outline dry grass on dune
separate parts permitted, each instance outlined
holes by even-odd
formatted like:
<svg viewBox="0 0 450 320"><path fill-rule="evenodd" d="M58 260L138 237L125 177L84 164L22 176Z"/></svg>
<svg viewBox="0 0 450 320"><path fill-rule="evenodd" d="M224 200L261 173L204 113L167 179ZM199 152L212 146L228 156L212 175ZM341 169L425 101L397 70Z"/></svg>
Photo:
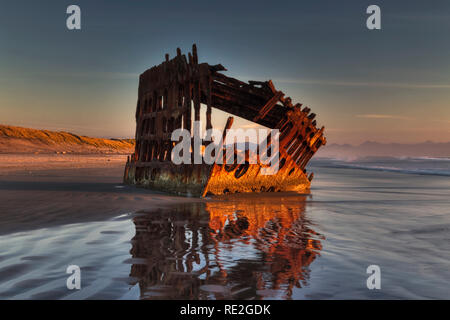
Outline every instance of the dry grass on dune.
<svg viewBox="0 0 450 320"><path fill-rule="evenodd" d="M71 133L62 131L58 132L46 130L41 130L26 128L4 125L0 125L0 153L118 153L125 154L132 153L134 149L134 139L106 139L81 136Z"/></svg>

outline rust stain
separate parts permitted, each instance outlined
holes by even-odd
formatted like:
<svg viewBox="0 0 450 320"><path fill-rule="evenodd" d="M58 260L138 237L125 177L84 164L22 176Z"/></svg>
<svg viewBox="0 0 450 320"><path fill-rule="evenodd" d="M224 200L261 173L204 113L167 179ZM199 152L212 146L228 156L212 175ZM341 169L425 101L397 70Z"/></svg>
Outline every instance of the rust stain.
<svg viewBox="0 0 450 320"><path fill-rule="evenodd" d="M267 192L290 191L302 192L309 189L313 174L308 175L305 169L308 162L321 146L326 144L323 127L318 129L316 125L315 114L307 107L302 108L301 104L292 104L291 99L276 89L271 81L250 81L246 83L219 73L226 70L221 64L211 65L204 63L198 63L197 49L195 43L187 58L178 48L177 54L172 60L167 53L165 62L151 68L140 75L136 116L136 144L135 151L128 160L124 172L124 183L185 195L200 196L242 192ZM206 129L212 128L211 115L213 107L272 129L279 129L279 171L272 175L263 175L259 172L264 165L259 161L255 164L248 164L248 158L244 164L187 164L175 165L171 160L171 151L175 144L171 139L171 132L179 127L192 131L192 122L200 120L200 104L206 104ZM223 135L231 125L233 119L229 119Z"/></svg>

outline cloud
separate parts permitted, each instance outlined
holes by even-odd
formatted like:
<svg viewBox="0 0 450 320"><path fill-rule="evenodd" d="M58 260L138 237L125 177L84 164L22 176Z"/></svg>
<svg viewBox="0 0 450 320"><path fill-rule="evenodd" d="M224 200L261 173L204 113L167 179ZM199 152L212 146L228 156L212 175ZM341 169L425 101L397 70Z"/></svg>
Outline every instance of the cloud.
<svg viewBox="0 0 450 320"><path fill-rule="evenodd" d="M417 89L450 89L450 83L415 83L393 82L377 82L355 81L326 80L322 79L315 79L293 78L273 78L272 80L275 84L278 83L296 84L315 85L335 86L354 87L369 87L392 88ZM267 77L257 77L241 76L240 79L262 79Z"/></svg>
<svg viewBox="0 0 450 320"><path fill-rule="evenodd" d="M137 73L114 72L104 71L81 72L80 72L69 71L67 72L58 72L46 73L50 76L61 77L88 78L109 79L139 79L139 74Z"/></svg>
<svg viewBox="0 0 450 320"><path fill-rule="evenodd" d="M59 71L37 72L33 72L23 73L17 72L14 74L14 78L19 78L19 79L40 77L63 78L83 78L88 79L115 80L130 79L139 80L139 74L130 72L128 73L124 72L104 71L93 71L81 72L70 70L65 71ZM4 77L0 76L0 82L6 82L11 80L11 76L6 76Z"/></svg>
<svg viewBox="0 0 450 320"><path fill-rule="evenodd" d="M356 115L357 118L374 119L388 119L405 120L410 120L411 118L403 116L396 115L382 114L359 114L361 115Z"/></svg>
<svg viewBox="0 0 450 320"><path fill-rule="evenodd" d="M449 123L450 125L450 120L440 119L436 119L432 120L433 122L444 123Z"/></svg>

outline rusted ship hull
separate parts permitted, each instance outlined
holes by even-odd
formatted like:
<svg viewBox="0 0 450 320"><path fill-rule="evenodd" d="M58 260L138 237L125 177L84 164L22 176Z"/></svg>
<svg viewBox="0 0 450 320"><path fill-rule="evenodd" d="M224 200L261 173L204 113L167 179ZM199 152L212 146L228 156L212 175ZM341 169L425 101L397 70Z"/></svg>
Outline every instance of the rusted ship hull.
<svg viewBox="0 0 450 320"><path fill-rule="evenodd" d="M264 82L252 81L248 83L226 76L219 72L226 70L222 65L198 64L196 45L186 59L177 48L177 56L170 60L167 54L165 62L146 71L140 77L138 99L136 111L136 146L134 154L128 159L124 174L124 182L130 184L183 195L200 196L241 192L255 192L304 191L309 188L313 175L306 173L305 167L314 154L326 141L323 134L324 128L316 128L315 113L310 113L310 109L299 104L293 105L290 98L285 98L282 92L276 90L271 81ZM171 153L175 143L171 139L171 132L179 127L192 132L192 121L200 120L200 104L206 105L206 129L212 128L211 115L212 107L251 121L268 128L279 129L279 171L270 175L261 174L262 163L249 164L247 160L240 164L174 164L171 160ZM224 131L224 137L233 124L230 116Z"/></svg>

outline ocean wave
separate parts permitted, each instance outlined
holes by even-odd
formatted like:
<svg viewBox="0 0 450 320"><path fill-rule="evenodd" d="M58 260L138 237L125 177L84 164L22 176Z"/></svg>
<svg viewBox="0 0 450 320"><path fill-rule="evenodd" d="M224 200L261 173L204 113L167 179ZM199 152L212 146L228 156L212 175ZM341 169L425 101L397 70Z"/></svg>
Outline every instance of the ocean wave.
<svg viewBox="0 0 450 320"><path fill-rule="evenodd" d="M412 157L398 158L401 159L411 160L428 161L435 161L450 162L450 158L446 157L429 157L423 156L421 157Z"/></svg>
<svg viewBox="0 0 450 320"><path fill-rule="evenodd" d="M361 164L339 163L332 163L325 165L320 165L324 167L337 168L343 168L356 169L378 171L394 172L401 173L412 174L431 175L446 176L450 176L450 171L446 170L438 169L421 169L417 168L413 169L409 168L404 168L385 166L365 165Z"/></svg>

